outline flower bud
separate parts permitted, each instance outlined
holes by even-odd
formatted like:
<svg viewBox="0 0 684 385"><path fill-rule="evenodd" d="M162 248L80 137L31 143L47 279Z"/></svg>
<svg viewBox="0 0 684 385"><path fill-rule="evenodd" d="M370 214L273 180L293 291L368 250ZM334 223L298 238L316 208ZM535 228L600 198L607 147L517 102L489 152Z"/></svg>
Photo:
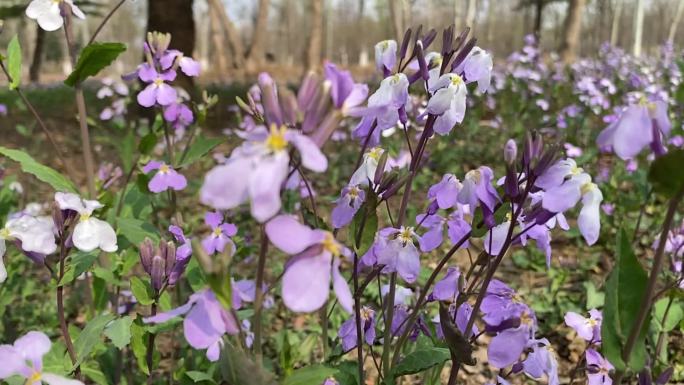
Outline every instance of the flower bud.
<svg viewBox="0 0 684 385"><path fill-rule="evenodd" d="M408 48L411 38L412 31L409 27L405 32L405 33L403 37L401 47L400 45L399 58L400 60L405 58L407 53Z"/></svg>
<svg viewBox="0 0 684 385"><path fill-rule="evenodd" d="M315 96L319 87L320 83L318 76L315 72L311 71L304 78L300 87L297 95L297 99L298 107L300 111L307 111L315 100Z"/></svg>
<svg viewBox="0 0 684 385"><path fill-rule="evenodd" d="M258 77L258 83L261 90L261 100L266 120L269 126L273 124L279 127L283 124L282 114L278 100L277 87L273 79L266 73L261 73Z"/></svg>
<svg viewBox="0 0 684 385"><path fill-rule="evenodd" d="M514 165L515 162L517 157L517 146L516 142L512 139L509 139L506 143L504 149L504 159L507 165L510 166Z"/></svg>
<svg viewBox="0 0 684 385"><path fill-rule="evenodd" d="M159 255L155 255L152 259L151 264L151 269L150 274L152 286L153 290L158 293L161 289L164 281L165 275L166 262L164 258Z"/></svg>
<svg viewBox="0 0 684 385"><path fill-rule="evenodd" d="M161 257L165 259L165 275L168 276L173 269L176 262L176 247L174 243L169 241L160 245L164 245L164 252L161 253Z"/></svg>
<svg viewBox="0 0 684 385"><path fill-rule="evenodd" d="M152 240L146 237L139 247L139 253L142 265L145 271L149 274L151 274L152 268L152 261L154 257L155 253L155 248L152 242Z"/></svg>

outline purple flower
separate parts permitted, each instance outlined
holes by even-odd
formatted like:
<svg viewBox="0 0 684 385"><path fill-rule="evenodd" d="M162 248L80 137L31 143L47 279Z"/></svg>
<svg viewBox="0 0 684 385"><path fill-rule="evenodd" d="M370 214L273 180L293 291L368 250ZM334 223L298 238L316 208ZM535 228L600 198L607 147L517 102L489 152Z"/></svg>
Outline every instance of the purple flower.
<svg viewBox="0 0 684 385"><path fill-rule="evenodd" d="M138 78L149 85L137 95L137 100L140 105L144 107L152 107L157 103L162 106L169 105L177 100L177 91L165 82L174 81L176 77L176 71L172 70L168 70L158 74L156 69L149 64L145 63L140 65L138 69Z"/></svg>
<svg viewBox="0 0 684 385"><path fill-rule="evenodd" d="M493 175L491 168L482 166L466 173L462 186L458 194L457 199L461 204L468 204L472 211L482 203L492 213L496 205L500 200L498 194L492 185Z"/></svg>
<svg viewBox="0 0 684 385"><path fill-rule="evenodd" d="M166 121L172 123L172 125L175 129L179 129L184 128L192 124L194 120L194 116L192 111L186 104L175 101L164 108L163 116Z"/></svg>
<svg viewBox="0 0 684 385"><path fill-rule="evenodd" d="M662 144L662 137L670 135L671 123L668 116L666 103L662 101L650 102L643 100L636 104L630 105L623 111L619 118L600 133L597 139L598 147L610 147L621 159L626 160L635 157L649 144L658 155L664 151Z"/></svg>
<svg viewBox="0 0 684 385"><path fill-rule="evenodd" d="M163 69L166 70L170 69L176 62L183 73L188 76L193 77L197 77L200 73L201 67L200 63L196 61L190 57L184 56L183 53L177 50L167 50L160 59L160 63Z"/></svg>
<svg viewBox="0 0 684 385"><path fill-rule="evenodd" d="M2 103L0 103L0 116L6 116L8 113L8 109L6 105Z"/></svg>
<svg viewBox="0 0 684 385"><path fill-rule="evenodd" d="M456 204L457 209L452 212L446 219L436 214L433 215L421 214L416 217L416 221L424 228L429 230L422 235L418 237L421 251L426 252L432 251L441 245L443 241L444 224L446 224L448 229L447 231L450 241L455 244L457 243L471 231L471 224L464 219L467 213L467 206ZM459 248L467 248L469 245L469 241L464 241Z"/></svg>
<svg viewBox="0 0 684 385"><path fill-rule="evenodd" d="M222 339L224 334L234 335L239 333L239 326L232 314L221 305L212 291L204 290L191 295L187 303L173 310L143 319L144 323L162 323L181 315L186 314L183 325L185 338L194 349L207 349L206 356L212 362L218 361L223 343Z"/></svg>
<svg viewBox="0 0 684 385"><path fill-rule="evenodd" d="M223 215L219 212L207 212L205 215L205 224L211 228L212 232L211 234L203 239L201 243L204 250L207 254L212 255L216 253L222 253L228 244L231 249L231 256L235 250L235 246L231 239L237 232L237 227L233 224L223 222Z"/></svg>
<svg viewBox="0 0 684 385"><path fill-rule="evenodd" d="M380 135L382 131L396 126L400 119L399 110L405 107L408 100L408 91L409 81L405 74L400 73L385 78L381 83L379 88L368 99L367 109L362 109L350 115L357 116L362 116L362 119L353 132L354 137L363 141L370 135L372 129L372 135L368 142L369 146L378 146ZM373 129L373 123L377 126Z"/></svg>
<svg viewBox="0 0 684 385"><path fill-rule="evenodd" d="M529 376L537 380L547 376L548 385L559 385L558 370L558 364L554 352L547 339L531 340L531 351L523 363L523 371Z"/></svg>
<svg viewBox="0 0 684 385"><path fill-rule="evenodd" d="M445 174L440 182L434 185L432 185L428 191L428 198L435 201L440 209L448 209L453 207L457 202L457 196L462 186L459 180L452 174Z"/></svg>
<svg viewBox="0 0 684 385"><path fill-rule="evenodd" d="M614 370L613 365L609 362L596 351L590 348L586 352L587 374L589 385L612 385L613 382L610 376L610 372Z"/></svg>
<svg viewBox="0 0 684 385"><path fill-rule="evenodd" d="M333 228L341 228L349 224L365 200L365 191L360 189L357 185L350 185L342 189L341 196L335 201L336 205L331 212L331 216Z"/></svg>
<svg viewBox="0 0 684 385"><path fill-rule="evenodd" d="M610 203L605 203L600 205L601 208L604 213L605 214L609 216L613 215L615 208L614 204Z"/></svg>
<svg viewBox="0 0 684 385"><path fill-rule="evenodd" d="M236 310L241 308L244 302L254 302L256 295L256 283L254 280L246 279L233 282L232 287L232 302L233 306ZM264 307L269 308L271 305L272 299L270 296L264 299ZM264 284L261 291L265 294L268 287Z"/></svg>
<svg viewBox="0 0 684 385"><path fill-rule="evenodd" d="M334 291L342 308L351 313L353 304L351 292L344 278L339 271L341 261L339 257L342 253L343 246L336 241L331 233L321 230L314 230L298 222L294 217L286 215L280 215L269 221L266 225L266 233L273 244L282 251L293 256L286 265L282 280L282 295L285 305L291 310L297 312L312 312L320 308L328 300L331 278Z"/></svg>
<svg viewBox="0 0 684 385"><path fill-rule="evenodd" d="M31 331L16 340L13 345L0 345L0 360L3 364L0 367L0 379L7 379L13 376L19 376L26 379L26 384L33 385L40 385L42 382L50 385L84 385L81 381L68 379L55 374L43 372L43 356L49 352L51 347L51 342L47 335L41 332Z"/></svg>
<svg viewBox="0 0 684 385"><path fill-rule="evenodd" d="M575 330L580 337L591 343L601 343L601 329L602 315L601 311L594 309L589 310L590 317L586 318L579 314L574 312L567 312L564 317L566 325L567 325Z"/></svg>
<svg viewBox="0 0 684 385"><path fill-rule="evenodd" d="M250 199L252 216L260 222L264 222L277 214L281 207L280 191L287 178L290 160L288 149L290 142L299 150L302 166L315 172L324 172L327 167L327 159L312 140L299 132L272 125L269 135L252 138L234 150L229 159L223 164L217 166L207 173L200 194L200 201L218 210L232 209Z"/></svg>
<svg viewBox="0 0 684 385"><path fill-rule="evenodd" d="M180 244L176 249L176 260L173 268L168 277L168 283L172 286L176 284L178 280L185 270L192 254L192 246L189 238L186 238L184 232L179 226L171 225L168 230Z"/></svg>
<svg viewBox="0 0 684 385"><path fill-rule="evenodd" d="M564 143L565 152L567 157L572 158L580 157L583 153L582 149L579 147L573 145L573 144L569 143L565 142L567 143Z"/></svg>
<svg viewBox="0 0 684 385"><path fill-rule="evenodd" d="M375 243L372 248L374 254L377 259L377 264L385 266L381 272L385 273L397 272L406 282L411 283L415 281L420 271L419 252L412 241L417 237L412 227L402 227L400 228L385 228L379 231Z"/></svg>
<svg viewBox="0 0 684 385"><path fill-rule="evenodd" d="M463 80L458 74L448 73L441 76L428 90L432 95L428 102L425 112L437 116L433 128L435 132L441 135L447 135L455 125L462 122L465 117L467 89Z"/></svg>
<svg viewBox="0 0 684 385"><path fill-rule="evenodd" d="M475 46L461 64L456 69L456 73L463 73L465 79L468 83L477 81L478 85L479 92L484 93L489 89L493 67L493 61L490 53L485 51L479 47Z"/></svg>
<svg viewBox="0 0 684 385"><path fill-rule="evenodd" d="M374 147L364 153L362 162L358 169L353 173L350 179L349 185L364 186L374 185L375 176L380 159L385 152L386 151L379 147Z"/></svg>
<svg viewBox="0 0 684 385"><path fill-rule="evenodd" d="M331 96L334 107L342 111L345 116L358 110L357 107L365 101L368 95L368 85L360 83L354 83L350 72L340 70L332 63L326 62L324 67L326 80L330 81L331 89Z"/></svg>
<svg viewBox="0 0 684 385"><path fill-rule="evenodd" d="M444 277L435 284L433 291L428 298L431 300L454 302L458 296L459 292L459 279L461 274L458 267L449 267Z"/></svg>
<svg viewBox="0 0 684 385"><path fill-rule="evenodd" d="M343 323L340 327L338 334L342 341L343 351L349 351L357 346L357 337L356 320L355 315L353 315ZM373 345L376 336L375 323L375 310L365 306L360 309L361 323L363 338L368 345Z"/></svg>
<svg viewBox="0 0 684 385"><path fill-rule="evenodd" d="M394 67L396 62L397 48L397 42L394 40L383 40L385 41L378 42L375 46L375 60L377 69L384 74L390 73Z"/></svg>
<svg viewBox="0 0 684 385"><path fill-rule="evenodd" d="M159 170L148 183L148 187L151 192L158 193L171 189L176 191L183 190L187 185L187 181L185 177L177 172L176 170L162 162L158 161L151 161L143 167L143 172L147 174L153 170Z"/></svg>

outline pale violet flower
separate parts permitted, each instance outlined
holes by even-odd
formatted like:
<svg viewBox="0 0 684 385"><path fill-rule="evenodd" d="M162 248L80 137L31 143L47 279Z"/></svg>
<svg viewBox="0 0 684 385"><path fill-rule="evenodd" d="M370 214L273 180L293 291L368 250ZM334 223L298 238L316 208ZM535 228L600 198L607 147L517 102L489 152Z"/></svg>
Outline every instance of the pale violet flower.
<svg viewBox="0 0 684 385"><path fill-rule="evenodd" d="M366 186L373 183L378 164L378 163L384 152L383 148L375 147L367 151L363 156L363 160L361 164L351 177L349 185L356 186Z"/></svg>
<svg viewBox="0 0 684 385"><path fill-rule="evenodd" d="M60 9L63 3L70 7L72 13L77 17L81 19L85 19L84 13L74 4L72 0L34 0L26 7L26 15L30 18L36 20L41 29L48 31L55 31L62 27L64 21Z"/></svg>
<svg viewBox="0 0 684 385"><path fill-rule="evenodd" d="M18 241L23 252L39 254L43 256L54 253L57 247L55 241L52 221L24 214L18 217L8 220L4 228L0 229L0 283L4 282L8 276L2 259L6 251L6 241Z"/></svg>
<svg viewBox="0 0 684 385"><path fill-rule="evenodd" d="M451 73L441 75L428 90L432 95L426 107L426 113L432 114L437 116L433 127L435 132L441 135L447 135L455 125L462 122L465 117L467 89L463 80L459 75Z"/></svg>
<svg viewBox="0 0 684 385"><path fill-rule="evenodd" d="M72 239L74 246L80 250L86 252L92 251L98 248L106 252L114 252L118 249L116 235L111 225L106 222L91 216L94 210L104 207L102 204L94 200L85 200L73 193L56 192L55 196L55 200L61 210L74 210L78 215L77 223L73 230Z"/></svg>
<svg viewBox="0 0 684 385"><path fill-rule="evenodd" d="M383 72L388 72L392 70L396 62L397 46L397 42L394 40L385 40L380 42L375 45L375 56L376 66L379 71Z"/></svg>
<svg viewBox="0 0 684 385"><path fill-rule="evenodd" d="M478 82L478 89L481 93L485 93L489 89L493 67L493 61L490 53L485 51L479 47L475 46L470 52L464 61L457 67L457 72L465 74L464 75L466 82Z"/></svg>

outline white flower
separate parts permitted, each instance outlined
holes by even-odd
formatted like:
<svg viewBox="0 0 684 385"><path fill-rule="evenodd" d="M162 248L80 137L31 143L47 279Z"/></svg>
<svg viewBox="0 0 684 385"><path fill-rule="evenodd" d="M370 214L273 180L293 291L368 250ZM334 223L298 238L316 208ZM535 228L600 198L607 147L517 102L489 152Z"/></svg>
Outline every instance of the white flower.
<svg viewBox="0 0 684 385"><path fill-rule="evenodd" d="M491 55L487 52L476 46L471 51L461 65L457 68L457 72L463 72L468 83L476 81L478 82L478 89L481 93L485 93L489 88L491 80L491 75L493 67L493 61Z"/></svg>
<svg viewBox="0 0 684 385"><path fill-rule="evenodd" d="M349 184L355 186L369 186L369 180L372 185L373 183L378 165L378 163L384 152L383 148L375 147L370 150L363 155L363 161L359 168L354 173L352 176Z"/></svg>
<svg viewBox="0 0 684 385"><path fill-rule="evenodd" d="M118 249L116 235L112 227L106 222L96 218L92 217L92 212L104 206L97 201L81 199L77 194L57 192L55 195L55 200L61 210L74 210L79 214L79 218L72 235L72 240L76 248L87 253L97 248L107 252L114 252Z"/></svg>
<svg viewBox="0 0 684 385"><path fill-rule="evenodd" d="M46 255L54 253L57 248L54 237L54 226L51 220L43 218L39 218L28 215L22 215L22 216L8 220L4 228L0 229L0 283L5 281L7 274L6 270L2 261L6 248L5 241L12 240L17 240L21 241L21 248L26 252L31 252Z"/></svg>
<svg viewBox="0 0 684 385"><path fill-rule="evenodd" d="M463 80L459 75L451 73L447 73L438 78L431 86L428 91L433 95L430 99L426 108L426 112L438 116L433 127L435 132L441 135L447 135L455 125L462 122L466 111L466 105L467 89Z"/></svg>
<svg viewBox="0 0 684 385"><path fill-rule="evenodd" d="M380 42L375 45L375 55L376 67L379 71L383 71L386 69L390 71L392 70L396 62L397 47L397 42L394 40L385 40Z"/></svg>
<svg viewBox="0 0 684 385"><path fill-rule="evenodd" d="M47 31L55 31L62 27L64 21L60 11L60 7L62 2L68 5L74 15L81 19L85 19L85 16L81 10L74 4L72 0L33 0L26 9L26 14L29 18L37 20L39 27Z"/></svg>

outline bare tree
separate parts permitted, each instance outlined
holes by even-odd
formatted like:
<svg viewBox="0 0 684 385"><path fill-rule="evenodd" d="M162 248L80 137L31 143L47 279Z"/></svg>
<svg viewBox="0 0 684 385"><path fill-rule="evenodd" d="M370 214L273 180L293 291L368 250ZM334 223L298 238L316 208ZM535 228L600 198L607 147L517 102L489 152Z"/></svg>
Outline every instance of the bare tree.
<svg viewBox="0 0 684 385"><path fill-rule="evenodd" d="M321 58L322 39L323 31L323 0L311 0L311 14L312 24L310 32L308 49L307 50L307 68L310 70L314 70L319 66Z"/></svg>
<svg viewBox="0 0 684 385"><path fill-rule="evenodd" d="M408 5L406 0L388 0L390 14L390 18L391 18L394 36L398 41L402 39L404 33L406 28L406 22L408 10Z"/></svg>
<svg viewBox="0 0 684 385"><path fill-rule="evenodd" d="M246 68L249 73L254 73L259 67L263 65L265 53L264 51L265 47L265 38L267 33L268 19L270 4L270 0L259 0L256 22L255 22L251 46L247 54L247 64Z"/></svg>
<svg viewBox="0 0 684 385"><path fill-rule="evenodd" d="M644 4L643 0L637 0L636 3L634 25L634 40L632 54L637 57L641 55L642 47L643 26L644 14Z"/></svg>
<svg viewBox="0 0 684 385"><path fill-rule="evenodd" d="M29 70L29 78L31 82L39 82L45 44L46 33L41 27L36 26L37 29L36 34L35 43L32 60Z"/></svg>
<svg viewBox="0 0 684 385"><path fill-rule="evenodd" d="M563 38L560 49L561 59L567 64L575 60L577 53L577 49L579 44L579 40L582 21L582 16L586 4L586 0L570 0L567 15L565 22Z"/></svg>
<svg viewBox="0 0 684 385"><path fill-rule="evenodd" d="M466 26L473 28L475 27L477 7L477 0L468 0L468 3L465 23L466 21Z"/></svg>
<svg viewBox="0 0 684 385"><path fill-rule="evenodd" d="M217 73L220 79L223 79L228 67L228 65L222 30L219 12L215 12L210 5L209 9L210 25L210 31L213 48L212 53L214 54L208 56L217 62L218 68L215 68L215 73Z"/></svg>
<svg viewBox="0 0 684 385"><path fill-rule="evenodd" d="M616 2L615 9L612 22L611 34L610 39L610 43L613 47L617 44L619 29L620 22L623 6L623 0L617 0Z"/></svg>
<svg viewBox="0 0 684 385"><path fill-rule="evenodd" d="M672 23L669 30L668 38L668 42L674 43L674 39L676 34L678 24L680 23L684 14L684 1L679 0L675 15Z"/></svg>
<svg viewBox="0 0 684 385"><path fill-rule="evenodd" d="M220 0L208 0L210 11L212 13L216 13L227 37L229 46L232 54L232 59L234 68L239 69L244 69L244 47L239 33L229 18L225 8Z"/></svg>

